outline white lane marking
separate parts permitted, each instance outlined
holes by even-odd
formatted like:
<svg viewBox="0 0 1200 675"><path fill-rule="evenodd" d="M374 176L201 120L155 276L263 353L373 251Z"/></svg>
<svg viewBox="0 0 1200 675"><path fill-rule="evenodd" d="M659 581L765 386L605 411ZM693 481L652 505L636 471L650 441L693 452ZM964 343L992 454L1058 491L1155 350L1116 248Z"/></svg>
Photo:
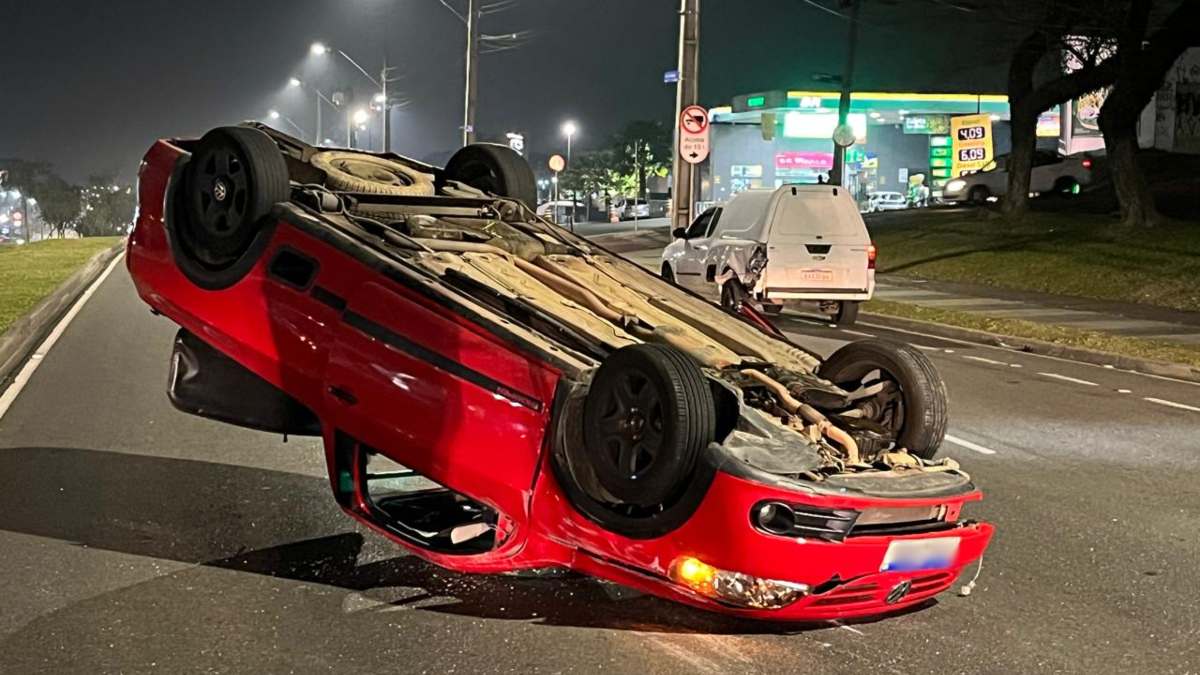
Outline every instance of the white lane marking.
<svg viewBox="0 0 1200 675"><path fill-rule="evenodd" d="M963 355L962 358L983 363L1000 366L1005 366L1010 365L1005 362L995 360L971 355Z"/></svg>
<svg viewBox="0 0 1200 675"><path fill-rule="evenodd" d="M836 622L835 622L840 629L846 630L860 636L865 636L866 634L862 631L854 627Z"/></svg>
<svg viewBox="0 0 1200 675"><path fill-rule="evenodd" d="M928 351L940 351L940 349L936 347L933 347L925 345L916 344L912 344L910 345L921 350Z"/></svg>
<svg viewBox="0 0 1200 675"><path fill-rule="evenodd" d="M1128 389L1122 389L1124 388L1120 389L1117 389L1117 393L1124 394L1128 394L1132 393L1132 390Z"/></svg>
<svg viewBox="0 0 1200 675"><path fill-rule="evenodd" d="M886 326L865 321L859 321L859 325L881 330L918 336L925 338L954 343L979 348L1001 351L1011 354L1015 352L1025 357L1044 359L1094 368L1103 368L1103 365L1074 360L1068 358L1022 351L1012 347L1004 347L939 336L924 332ZM1126 369L1114 368L1117 372L1164 381L1200 387L1200 382Z"/></svg>
<svg viewBox="0 0 1200 675"><path fill-rule="evenodd" d="M2 419L28 382L43 360L76 316L101 284L105 281L116 266L124 257L124 252L116 256L100 276L89 286L38 347L15 377L8 389L0 393L0 419Z"/></svg>
<svg viewBox="0 0 1200 675"><path fill-rule="evenodd" d="M1167 400L1149 397L1145 397L1143 400L1157 404L1174 408L1192 411L1196 412L1200 412L1200 407L1196 407Z"/></svg>
<svg viewBox="0 0 1200 675"><path fill-rule="evenodd" d="M995 450L976 444L949 434L946 434L945 440L968 449L987 455L994 455L998 453Z"/></svg>
<svg viewBox="0 0 1200 675"><path fill-rule="evenodd" d="M1100 385L1096 383L1085 380L1057 374L1044 372L1039 372L1038 375L1059 380L1082 385L1095 387Z"/></svg>
<svg viewBox="0 0 1200 675"><path fill-rule="evenodd" d="M1023 368L1023 365L1015 363L1010 363L1009 366L1013 368Z"/></svg>
<svg viewBox="0 0 1200 675"><path fill-rule="evenodd" d="M861 336L869 338L875 338L876 335L869 333L862 332L848 329L842 329L842 332L853 335Z"/></svg>

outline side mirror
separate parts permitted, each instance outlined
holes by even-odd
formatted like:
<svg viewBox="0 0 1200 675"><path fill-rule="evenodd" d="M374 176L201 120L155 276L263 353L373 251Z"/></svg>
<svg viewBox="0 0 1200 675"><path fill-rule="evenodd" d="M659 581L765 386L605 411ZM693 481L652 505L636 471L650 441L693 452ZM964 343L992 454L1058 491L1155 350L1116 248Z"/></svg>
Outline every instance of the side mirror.
<svg viewBox="0 0 1200 675"><path fill-rule="evenodd" d="M675 228L672 232L672 237L675 239L686 239L686 230L683 228Z"/></svg>

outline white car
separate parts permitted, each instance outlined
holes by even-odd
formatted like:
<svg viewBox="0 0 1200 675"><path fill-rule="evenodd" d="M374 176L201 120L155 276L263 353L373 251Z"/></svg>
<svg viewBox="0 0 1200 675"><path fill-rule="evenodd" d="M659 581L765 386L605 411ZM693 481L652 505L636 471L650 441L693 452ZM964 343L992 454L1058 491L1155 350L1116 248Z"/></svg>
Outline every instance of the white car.
<svg viewBox="0 0 1200 675"><path fill-rule="evenodd" d="M908 204L907 197L901 192L875 192L870 194L868 199L867 212L873 213L882 211L901 210L908 208Z"/></svg>
<svg viewBox="0 0 1200 675"><path fill-rule="evenodd" d="M1063 156L1052 152L1038 151L1034 155L1031 173L1030 191L1034 193L1048 193L1077 194L1082 186L1092 183L1092 159L1087 156ZM978 172L948 181L944 187L942 198L944 202L961 202L984 203L992 197L1000 197L1006 194L1008 183L1007 164L1008 156L996 157L992 164Z"/></svg>
<svg viewBox="0 0 1200 675"><path fill-rule="evenodd" d="M644 219L650 217L650 206L647 200L640 198L636 199L628 198L614 208L621 220L628 220L636 218Z"/></svg>
<svg viewBox="0 0 1200 675"><path fill-rule="evenodd" d="M787 305L814 305L840 325L850 325L856 320L859 304L872 298L875 288L875 249L855 202L845 188L828 185L788 185L775 190L749 190L738 194L725 206L708 208L687 228L673 231L674 241L662 252L661 273L664 278L717 301L735 312L745 302L757 303L763 310L774 314Z"/></svg>

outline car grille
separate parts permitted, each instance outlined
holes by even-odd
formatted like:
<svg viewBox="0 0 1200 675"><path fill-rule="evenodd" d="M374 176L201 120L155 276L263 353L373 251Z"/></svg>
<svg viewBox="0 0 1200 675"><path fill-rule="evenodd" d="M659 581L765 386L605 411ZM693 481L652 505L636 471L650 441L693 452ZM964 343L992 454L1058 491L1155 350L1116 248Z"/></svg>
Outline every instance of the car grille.
<svg viewBox="0 0 1200 675"><path fill-rule="evenodd" d="M809 605L813 607L837 607L852 608L859 605L877 605L885 602L881 594L885 589L876 581L853 582L835 589L821 596ZM939 593L949 587L956 575L954 572L942 571L911 579L911 588L905 598L909 600L926 598Z"/></svg>

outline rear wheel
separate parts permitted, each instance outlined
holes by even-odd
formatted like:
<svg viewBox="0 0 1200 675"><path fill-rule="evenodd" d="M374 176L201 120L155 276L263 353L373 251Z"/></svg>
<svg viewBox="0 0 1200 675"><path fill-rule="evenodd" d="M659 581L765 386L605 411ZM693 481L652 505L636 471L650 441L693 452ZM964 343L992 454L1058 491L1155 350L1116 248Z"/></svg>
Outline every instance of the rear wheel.
<svg viewBox="0 0 1200 675"><path fill-rule="evenodd" d="M725 282L721 287L721 306L728 311L736 313L740 310L741 305L748 301L750 298L749 294L741 283L735 277Z"/></svg>
<svg viewBox="0 0 1200 675"><path fill-rule="evenodd" d="M676 503L689 486L701 453L715 437L716 412L712 392L698 364L684 353L664 345L638 344L619 349L606 359L594 376L583 410L584 454L573 458L572 465L586 465L595 482L585 489L592 498L627 516L653 517Z"/></svg>
<svg viewBox="0 0 1200 675"><path fill-rule="evenodd" d="M834 353L821 366L817 374L849 392L863 418L887 430L894 437L896 447L908 449L913 455L931 460L936 454L945 436L948 422L948 405L945 384L928 358L913 347L881 340L863 340L846 345Z"/></svg>
<svg viewBox="0 0 1200 675"><path fill-rule="evenodd" d="M532 210L537 208L537 188L533 172L524 158L509 147L497 144L481 143L465 146L454 154L445 167L444 178L462 183L491 194L520 201Z"/></svg>
<svg viewBox="0 0 1200 675"><path fill-rule="evenodd" d="M839 326L851 326L855 324L858 316L860 303L849 301L841 301L836 312L833 316L833 321Z"/></svg>
<svg viewBox="0 0 1200 675"><path fill-rule="evenodd" d="M267 133L248 127L222 127L211 130L202 137L192 155L183 189L182 217L174 229L181 253L200 273L221 271L232 267L250 248L274 204L287 200L291 194L287 167L279 148Z"/></svg>

